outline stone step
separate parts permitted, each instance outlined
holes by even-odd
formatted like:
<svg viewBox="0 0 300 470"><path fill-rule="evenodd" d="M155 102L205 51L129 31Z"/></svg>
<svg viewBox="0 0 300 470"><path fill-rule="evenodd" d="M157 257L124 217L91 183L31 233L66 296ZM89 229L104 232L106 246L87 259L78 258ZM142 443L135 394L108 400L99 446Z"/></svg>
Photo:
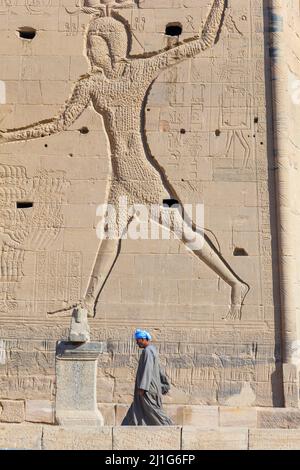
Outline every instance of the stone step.
<svg viewBox="0 0 300 470"><path fill-rule="evenodd" d="M209 450L300 450L300 429L249 429L245 427L229 427L207 428L192 426L141 426L137 427L105 426L71 426L65 427L53 425L41 425L33 424L0 424L0 449L67 450Z"/></svg>

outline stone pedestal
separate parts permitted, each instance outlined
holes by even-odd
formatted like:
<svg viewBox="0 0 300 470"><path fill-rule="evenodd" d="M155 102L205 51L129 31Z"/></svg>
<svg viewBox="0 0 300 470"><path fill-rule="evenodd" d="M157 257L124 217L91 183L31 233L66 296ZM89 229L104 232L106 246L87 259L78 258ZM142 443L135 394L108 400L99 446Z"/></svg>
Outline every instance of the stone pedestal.
<svg viewBox="0 0 300 470"><path fill-rule="evenodd" d="M97 361L100 354L106 351L106 342L74 343L61 341L57 343L56 354L56 423L62 425L103 425L103 418L97 406L96 388L97 366Z"/></svg>

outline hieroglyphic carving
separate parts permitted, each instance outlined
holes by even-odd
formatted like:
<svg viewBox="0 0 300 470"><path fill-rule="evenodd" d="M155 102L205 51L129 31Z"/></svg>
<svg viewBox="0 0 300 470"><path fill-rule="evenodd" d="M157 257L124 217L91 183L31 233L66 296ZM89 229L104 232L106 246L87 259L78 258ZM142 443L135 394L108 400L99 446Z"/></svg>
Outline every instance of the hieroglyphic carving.
<svg viewBox="0 0 300 470"><path fill-rule="evenodd" d="M66 36L76 36L81 32L82 35L84 35L86 25L83 23L81 23L81 4L80 0L74 0L74 4L70 7L69 1L67 4L63 4L64 9L63 18L59 18L62 24L64 20L64 29L66 32Z"/></svg>
<svg viewBox="0 0 300 470"><path fill-rule="evenodd" d="M146 18L143 16L134 16L133 20L132 21L132 30L135 31L142 32L145 30Z"/></svg>
<svg viewBox="0 0 300 470"><path fill-rule="evenodd" d="M186 30L189 32L194 32L196 31L196 27L194 23L194 17L192 15L188 15L185 17L186 25Z"/></svg>
<svg viewBox="0 0 300 470"><path fill-rule="evenodd" d="M17 5L17 0L0 0L0 15L4 15L5 14L9 11L11 7Z"/></svg>
<svg viewBox="0 0 300 470"><path fill-rule="evenodd" d="M215 0L201 34L179 45L147 57L129 57L128 52L128 26L116 15L110 15L113 8L119 5L125 6L128 2L102 0L101 5L108 7L99 15L94 17L89 24L87 34L87 54L91 64L91 73L77 82L73 94L60 115L50 120L23 128L0 133L0 139L6 141L24 140L53 134L67 129L81 114L91 101L96 111L103 116L111 147L112 175L107 202L117 207L120 197L126 197L129 204L162 205L163 199L175 199L179 201L179 197L167 178L164 171L153 160L147 142L146 136L141 131L141 115L144 111L146 96L153 82L161 72L189 58L195 57L213 46L220 29L225 9L225 0ZM228 314L229 318L240 318L242 305L249 288L227 265L207 240L195 234L201 241L201 249L193 251L197 258L205 262L231 286L231 306ZM119 242L117 231L115 239L107 241L111 246L111 260L103 261L103 242L99 249L85 297L79 301L93 315L97 298L110 272L116 256ZM192 122L200 124L203 118L202 113L201 96L194 96L196 102L192 111ZM169 113L169 122L176 128L183 123L184 115L177 108ZM127 227L132 217L122 213L118 216ZM86 5L94 8L93 1L87 0ZM162 210L159 222L165 224Z"/></svg>
<svg viewBox="0 0 300 470"><path fill-rule="evenodd" d="M250 156L251 152L249 143L245 137L244 130L251 131L251 96L247 89L239 86L225 85L222 92L220 107L220 129L227 131L227 139L225 151L225 157L229 157L232 148L232 156L233 160L238 154L240 160L236 163L234 162L234 168L239 167L245 169L249 168L250 163ZM243 150L242 160L240 157L240 152L235 152L235 147L238 142ZM241 159L243 163L239 163Z"/></svg>
<svg viewBox="0 0 300 470"><path fill-rule="evenodd" d="M52 0L25 0L25 4L29 14L38 15L43 14L52 4Z"/></svg>
<svg viewBox="0 0 300 470"><path fill-rule="evenodd" d="M35 307L37 316L45 315L45 312L53 310L59 306L61 302L74 303L77 301L81 294L82 257L80 252L65 252L57 251L49 252L41 251L36 254L35 279Z"/></svg>
<svg viewBox="0 0 300 470"><path fill-rule="evenodd" d="M116 9L125 8L131 7L138 4L142 0L83 0L83 6L82 10L87 13L97 13L101 12L103 14L110 15L112 10Z"/></svg>
<svg viewBox="0 0 300 470"><path fill-rule="evenodd" d="M69 17L67 22L65 23L66 33L67 36L74 36L76 35L81 31L83 35L85 30L85 25L81 25L80 22L80 13L79 11L71 12L66 9L66 13L67 12Z"/></svg>
<svg viewBox="0 0 300 470"><path fill-rule="evenodd" d="M198 132L193 132L182 134L174 133L170 132L168 135L168 150L170 155L177 159L185 155L192 155L196 157L208 155L208 133Z"/></svg>
<svg viewBox="0 0 300 470"><path fill-rule="evenodd" d="M23 266L26 250L46 250L55 240L62 227L63 219L61 212L61 206L66 183L63 173L43 170L38 172L35 177L28 177L24 166L0 165L0 198L1 202L0 221L1 232L0 237L1 242L0 265L1 269L0 280L1 310L5 312L15 308L14 295L16 286L21 280L23 276Z"/></svg>

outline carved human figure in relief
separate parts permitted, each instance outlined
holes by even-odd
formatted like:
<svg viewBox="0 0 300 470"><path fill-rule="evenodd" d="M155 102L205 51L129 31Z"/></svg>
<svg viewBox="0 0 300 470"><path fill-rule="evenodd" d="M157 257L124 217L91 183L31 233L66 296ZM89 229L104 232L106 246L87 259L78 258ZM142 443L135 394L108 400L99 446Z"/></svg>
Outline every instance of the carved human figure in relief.
<svg viewBox="0 0 300 470"><path fill-rule="evenodd" d="M107 198L108 203L118 205L120 197L126 197L129 205L138 204L160 204L163 212L163 199L179 199L164 173L152 156L148 147L146 137L141 125L144 119L146 97L152 84L162 71L188 58L194 57L213 46L220 29L225 9L225 0L215 0L212 7L201 35L165 51L156 53L149 57L131 57L129 53L129 31L119 16L97 16L91 19L87 34L87 55L91 64L91 73L77 81L72 95L61 114L47 122L41 122L24 128L0 133L0 139L8 142L42 137L61 132L71 125L91 102L96 112L102 115L110 143L112 171ZM193 250L194 255L204 262L231 287L231 304L227 318L240 318L243 301L249 289L248 285L238 278L214 248L206 234L203 244L203 235L199 233L199 250ZM89 316L94 316L96 302L106 280L110 273L118 252L120 239L103 239L100 244L86 293L78 304L88 309ZM159 219L160 224L165 224L163 214ZM188 237L181 240L188 246ZM124 223L130 223L131 215Z"/></svg>

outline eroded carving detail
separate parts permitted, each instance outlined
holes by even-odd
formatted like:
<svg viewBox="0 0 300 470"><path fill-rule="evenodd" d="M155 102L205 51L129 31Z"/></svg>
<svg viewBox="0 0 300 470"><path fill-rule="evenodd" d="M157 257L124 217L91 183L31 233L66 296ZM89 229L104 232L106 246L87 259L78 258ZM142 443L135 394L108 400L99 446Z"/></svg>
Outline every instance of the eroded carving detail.
<svg viewBox="0 0 300 470"><path fill-rule="evenodd" d="M37 251L46 249L54 242L63 224L63 218L61 212L61 205L66 183L63 173L43 170L31 178L27 176L26 169L22 166L0 165L0 199L1 203L0 218L0 238L1 242L0 265L1 269L0 276L0 309L4 312L15 310L16 306L14 300L16 284L24 277L22 271L26 250L32 250Z"/></svg>
<svg viewBox="0 0 300 470"><path fill-rule="evenodd" d="M25 4L27 9L30 14L37 15L44 13L52 4L52 0L25 0Z"/></svg>
<svg viewBox="0 0 300 470"><path fill-rule="evenodd" d="M233 167L238 168L247 169L251 166L250 157L251 152L249 143L245 137L244 130L251 131L251 116L250 112L251 108L251 95L245 88L237 86L229 86L225 85L221 99L220 126L221 129L227 131L227 140L224 154L227 158L230 154L230 150L233 149L233 160L236 154L234 151L235 146L239 143L243 150L242 162L234 162Z"/></svg>
<svg viewBox="0 0 300 470"><path fill-rule="evenodd" d="M170 49L147 56L135 57L129 55L129 29L124 20L110 9L116 4L109 0L101 0L107 10L93 17L88 27L87 38L87 55L91 64L91 73L77 81L71 97L60 114L55 118L19 129L10 130L0 133L0 140L8 142L43 137L60 132L68 128L81 114L91 101L95 111L102 115L110 143L111 150L112 174L106 201L118 207L119 197L126 197L129 204L162 204L164 199L180 199L166 177L164 169L159 166L152 156L141 125L144 121L145 100L152 84L162 71L168 69L186 59L194 57L213 46L219 33L225 9L225 0L215 0L201 34ZM240 318L242 305L249 288L233 271L220 255L206 235L203 248L193 251L194 255L203 261L223 279L231 288L231 306L228 314L229 318ZM97 300L118 254L119 239L101 241L85 297L77 305L87 308L90 316L94 314ZM127 227L132 219L122 213L118 215L123 227ZM160 221L161 225L167 224L162 210ZM111 252L110 258L102 256L104 252ZM173 115L177 123L180 115ZM195 120L199 113L195 109ZM186 233L193 229L189 226ZM189 240L182 239L187 244Z"/></svg>
<svg viewBox="0 0 300 470"><path fill-rule="evenodd" d="M10 12L11 7L16 5L17 3L17 1L15 0L0 0L0 15L4 15L4 14L8 13L9 10Z"/></svg>

